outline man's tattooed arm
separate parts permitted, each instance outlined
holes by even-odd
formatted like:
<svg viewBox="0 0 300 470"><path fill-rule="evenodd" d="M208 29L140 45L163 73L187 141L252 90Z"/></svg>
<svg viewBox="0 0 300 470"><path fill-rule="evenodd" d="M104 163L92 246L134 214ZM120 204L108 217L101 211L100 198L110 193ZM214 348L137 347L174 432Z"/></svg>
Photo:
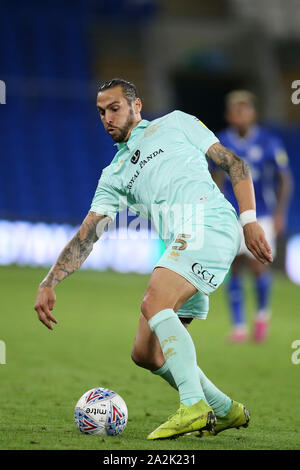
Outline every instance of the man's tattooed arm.
<svg viewBox="0 0 300 470"><path fill-rule="evenodd" d="M236 155L235 153L221 145L220 143L215 143L207 150L206 156L211 159L214 163L228 173L231 179L233 187L240 181L246 179L251 179L250 169L243 159Z"/></svg>
<svg viewBox="0 0 300 470"><path fill-rule="evenodd" d="M255 196L253 184L249 167L243 160L228 149L224 147L219 143L215 143L210 147L206 153L207 157L214 161L216 165L226 171L230 177L235 195L239 206L239 210L240 214L248 210L255 210L256 206ZM266 265L273 260L270 247L265 237L264 231L256 221L244 224L243 231L246 245L257 260Z"/></svg>
<svg viewBox="0 0 300 470"><path fill-rule="evenodd" d="M94 212L89 212L78 231L75 235L65 247L59 256L56 262L53 266L44 280L40 283L40 288L47 287L53 288L60 282L68 276L80 268L83 263L92 251L93 245L98 239L111 219L107 216L99 215Z"/></svg>
<svg viewBox="0 0 300 470"><path fill-rule="evenodd" d="M243 159L239 157L231 151L223 146L219 143L215 143L210 147L206 153L206 156L212 160L217 166L227 172L230 178L239 207L239 212L241 213L247 210L255 210L256 204L253 184L250 169Z"/></svg>
<svg viewBox="0 0 300 470"><path fill-rule="evenodd" d="M58 323L52 312L56 299L54 289L56 285L79 268L91 252L94 244L98 239L111 219L106 216L100 215L90 211L84 220L79 230L63 250L46 277L39 286L34 307L37 313L38 318L48 329L53 330L53 323Z"/></svg>

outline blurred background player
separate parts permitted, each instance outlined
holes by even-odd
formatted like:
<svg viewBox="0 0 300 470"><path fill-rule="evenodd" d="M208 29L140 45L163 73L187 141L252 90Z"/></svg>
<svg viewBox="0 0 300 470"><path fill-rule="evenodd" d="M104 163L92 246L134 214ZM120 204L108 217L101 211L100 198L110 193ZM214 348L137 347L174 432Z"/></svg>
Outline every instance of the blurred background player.
<svg viewBox="0 0 300 470"><path fill-rule="evenodd" d="M266 237L272 248L273 256L276 250L276 237L284 233L291 191L292 181L288 161L288 156L280 139L269 131L257 124L258 113L255 95L245 90L237 90L229 93L226 97L225 117L229 126L218 134L221 143L242 157L250 167L253 180L256 198L256 208L258 221L265 231ZM272 274L269 267L258 262L247 249L242 238L241 250L232 265L231 275L227 284L229 302L233 325L232 331L229 337L229 342L242 342L247 340L249 335L245 315L242 276L244 267L248 268L253 276L257 302L254 324L253 339L257 342L262 342L267 337L270 314L270 294L272 282ZM228 178L222 169L213 167L213 177L228 199L238 211L237 203Z"/></svg>

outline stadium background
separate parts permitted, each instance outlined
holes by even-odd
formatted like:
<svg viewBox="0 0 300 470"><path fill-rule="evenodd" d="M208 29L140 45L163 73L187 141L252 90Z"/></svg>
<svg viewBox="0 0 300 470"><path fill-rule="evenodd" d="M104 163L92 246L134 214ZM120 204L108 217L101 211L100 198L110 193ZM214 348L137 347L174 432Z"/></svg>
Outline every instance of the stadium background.
<svg viewBox="0 0 300 470"><path fill-rule="evenodd" d="M136 83L143 100L143 117L151 119L177 108L196 115L217 133L225 124L223 114L225 93L235 88L248 88L258 94L261 111L261 122L280 133L289 154L296 183L300 176L299 150L300 146L300 106L292 103L292 82L300 77L300 35L299 31L300 1L255 1L233 0L195 1L121 0L53 1L49 2L2 0L0 23L0 79L6 83L6 105L1 107L0 214L0 264L14 263L46 266L52 263L61 248L88 211L102 168L109 164L115 151L110 138L106 135L96 113L95 100L98 83L114 76L122 76ZM158 239L150 242L136 240L125 249L123 242L105 240L84 266L99 269L111 268L122 271L150 272L162 249ZM288 221L288 238L300 232L300 187L296 184ZM293 237L292 252L289 256L293 278L300 282L299 267L299 237ZM281 239L277 266L284 267L284 244ZM132 249L139 251L139 257L133 256ZM127 224L133 219L129 216Z"/></svg>
<svg viewBox="0 0 300 470"><path fill-rule="evenodd" d="M0 108L0 360L1 385L0 449L79 449L83 448L130 449L142 448L169 449L264 449L299 448L299 362L291 362L292 344L299 336L300 232L300 161L300 105L292 102L293 82L300 79L300 0L138 0L68 0L36 1L0 0L0 78L6 85L5 103ZM225 337L230 321L221 288L212 296L210 321L192 324L198 356L204 363L204 369L224 390L247 403L254 416L252 427L237 436L233 431L208 442L187 437L177 442L158 443L153 447L143 439L176 405L178 396L163 383L130 362L130 351L138 319L138 307L152 268L162 250L160 239L147 237L148 227L134 230L136 218L129 214L117 219L120 231L98 242L81 270L57 288L58 299L55 310L59 323L52 334L38 323L33 308L37 286L60 251L86 215L102 169L111 162L115 149L110 138L105 134L96 111L95 100L99 82L119 75L136 83L143 100L143 117L151 119L177 108L196 115L216 133L223 127L224 95L233 88L242 87L254 91L259 98L262 123L279 133L287 148L295 184L288 220L287 234L279 240L279 253L274 265L275 275L271 337L264 345L225 345ZM76 432L72 420L73 406L84 391L98 384L116 389L127 401L131 422L121 439L96 441ZM247 281L247 310L253 314L255 299ZM4 342L6 346L6 364L3 360Z"/></svg>

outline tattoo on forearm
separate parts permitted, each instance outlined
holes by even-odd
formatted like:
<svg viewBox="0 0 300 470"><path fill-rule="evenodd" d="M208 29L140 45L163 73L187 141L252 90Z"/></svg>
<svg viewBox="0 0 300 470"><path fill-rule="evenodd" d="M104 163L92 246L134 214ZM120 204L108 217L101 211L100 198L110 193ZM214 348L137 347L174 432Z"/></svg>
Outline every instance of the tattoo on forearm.
<svg viewBox="0 0 300 470"><path fill-rule="evenodd" d="M217 143L210 147L206 155L215 162L214 163L228 173L231 179L232 185L235 186L238 182L242 180L251 178L250 171L249 167L244 160L228 149L224 147L221 144Z"/></svg>
<svg viewBox="0 0 300 470"><path fill-rule="evenodd" d="M81 226L79 230L63 250L59 256L56 262L40 285L40 287L53 287L56 285L68 276L80 268L82 264L92 251L93 245L98 239L96 231L97 225L104 216L95 215L88 215Z"/></svg>

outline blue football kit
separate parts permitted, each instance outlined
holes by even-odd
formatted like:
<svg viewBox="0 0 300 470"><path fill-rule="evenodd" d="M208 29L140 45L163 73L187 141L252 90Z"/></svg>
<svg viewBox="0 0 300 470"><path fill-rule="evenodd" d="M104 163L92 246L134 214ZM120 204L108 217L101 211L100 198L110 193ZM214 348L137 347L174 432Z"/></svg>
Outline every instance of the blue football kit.
<svg viewBox="0 0 300 470"><path fill-rule="evenodd" d="M256 212L258 221L264 230L268 241L272 248L273 258L276 251L274 227L273 226L273 216L276 205L276 190L278 173L289 171L288 157L283 144L279 138L268 130L256 124L248 133L246 137L240 137L234 128L229 127L217 134L221 144L231 150L239 156L243 158L250 168L255 192L256 204ZM227 286L233 322L236 326L245 324L244 313L242 280L241 275L237 274L231 276ZM268 307L272 280L270 271L266 271L255 278L255 285L257 296L257 312L264 314L268 311ZM235 208L238 213L238 206L229 177L226 175L223 185L222 192ZM239 254L245 254L251 258L251 254L247 249L243 237ZM212 164L212 171L215 167Z"/></svg>
<svg viewBox="0 0 300 470"><path fill-rule="evenodd" d="M256 201L256 207L257 217L270 216L273 214L276 203L276 179L280 171L288 171L289 167L288 162L288 157L283 144L280 139L269 131L260 126L254 126L246 137L240 138L235 130L231 128L226 128L217 135L222 145L231 150L239 156L243 158L250 168L254 186ZM229 177L226 177L223 188L223 192L227 200L229 200L238 213L238 206Z"/></svg>

